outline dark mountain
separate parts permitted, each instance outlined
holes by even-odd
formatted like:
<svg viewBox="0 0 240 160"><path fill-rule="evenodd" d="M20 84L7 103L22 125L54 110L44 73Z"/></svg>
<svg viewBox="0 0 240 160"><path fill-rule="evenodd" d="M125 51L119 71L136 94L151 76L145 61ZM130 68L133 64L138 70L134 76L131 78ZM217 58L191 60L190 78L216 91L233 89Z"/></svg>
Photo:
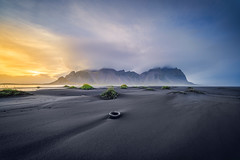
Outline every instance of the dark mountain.
<svg viewBox="0 0 240 160"><path fill-rule="evenodd" d="M119 85L125 83L129 85L188 85L193 83L187 81L186 77L182 71L180 69L176 68L157 68L151 69L148 71L141 73L143 74L138 74L135 72L127 71L127 72L123 70L117 71L113 69L103 68L104 69L96 70L85 70L79 71L77 72L73 71L64 77L60 77L59 79L54 82L50 83L53 84L81 84L86 83L104 85Z"/></svg>
<svg viewBox="0 0 240 160"><path fill-rule="evenodd" d="M154 84L158 82L163 82L171 84L185 84L189 83L186 78L185 74L179 69L175 68L156 68L152 69L148 70L150 71L144 72L140 75L143 82L152 83Z"/></svg>

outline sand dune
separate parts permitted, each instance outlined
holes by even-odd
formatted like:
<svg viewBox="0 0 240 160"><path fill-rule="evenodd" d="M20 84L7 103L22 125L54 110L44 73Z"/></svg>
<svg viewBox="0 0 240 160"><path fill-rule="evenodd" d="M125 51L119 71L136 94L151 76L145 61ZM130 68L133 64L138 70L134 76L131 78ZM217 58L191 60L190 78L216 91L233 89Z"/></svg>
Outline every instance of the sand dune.
<svg viewBox="0 0 240 160"><path fill-rule="evenodd" d="M116 100L101 100L98 95L106 89L97 89L89 91L62 89L39 90L34 92L32 96L28 96L11 98L0 98L0 159L6 160L11 159L83 159L158 159L169 160L182 159L186 160L209 159L213 160L240 159L240 92L240 88L214 87L200 87L196 89L205 93L203 94L192 93L182 94L167 94L171 92L185 91L187 87L176 87L170 90L161 90L160 87L154 87L156 91L147 91L143 89L135 88L129 88L125 90L117 89L120 95ZM108 119L108 113L114 110L120 111L123 115L118 119Z"/></svg>

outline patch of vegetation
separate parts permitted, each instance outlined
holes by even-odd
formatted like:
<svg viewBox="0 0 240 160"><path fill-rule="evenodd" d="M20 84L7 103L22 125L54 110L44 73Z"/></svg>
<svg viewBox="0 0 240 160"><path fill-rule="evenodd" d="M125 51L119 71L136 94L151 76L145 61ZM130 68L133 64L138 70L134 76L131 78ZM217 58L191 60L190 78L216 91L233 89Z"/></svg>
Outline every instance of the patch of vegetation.
<svg viewBox="0 0 240 160"><path fill-rule="evenodd" d="M0 97L5 97L14 96L25 95L29 95L29 93L22 91L20 91L16 89L4 89L0 91Z"/></svg>
<svg viewBox="0 0 240 160"><path fill-rule="evenodd" d="M127 89L129 87L125 84L124 84L119 87L122 89Z"/></svg>
<svg viewBox="0 0 240 160"><path fill-rule="evenodd" d="M182 91L176 91L172 92L167 93L169 94L188 94L186 92Z"/></svg>
<svg viewBox="0 0 240 160"><path fill-rule="evenodd" d="M147 88L144 90L151 91L156 91L152 88Z"/></svg>
<svg viewBox="0 0 240 160"><path fill-rule="evenodd" d="M69 86L68 89L76 89L78 87L73 86Z"/></svg>
<svg viewBox="0 0 240 160"><path fill-rule="evenodd" d="M64 86L65 88L69 88L71 86L65 85Z"/></svg>
<svg viewBox="0 0 240 160"><path fill-rule="evenodd" d="M111 87L109 88L99 96L103 99L109 100L110 99L116 99L117 98L119 94L115 91L113 87Z"/></svg>
<svg viewBox="0 0 240 160"><path fill-rule="evenodd" d="M138 86L134 86L131 88L140 88Z"/></svg>
<svg viewBox="0 0 240 160"><path fill-rule="evenodd" d="M185 92L191 92L199 94L206 94L204 92L197 90L195 90L195 89L191 87L190 89L188 88L189 89Z"/></svg>
<svg viewBox="0 0 240 160"><path fill-rule="evenodd" d="M35 87L38 89L41 87L39 86Z"/></svg>
<svg viewBox="0 0 240 160"><path fill-rule="evenodd" d="M148 87L142 86L137 87L140 89L146 89Z"/></svg>
<svg viewBox="0 0 240 160"><path fill-rule="evenodd" d="M91 85L87 84L83 84L83 86L79 88L85 90L89 90L94 89Z"/></svg>
<svg viewBox="0 0 240 160"><path fill-rule="evenodd" d="M162 89L171 89L171 87L167 86L162 86L161 90Z"/></svg>

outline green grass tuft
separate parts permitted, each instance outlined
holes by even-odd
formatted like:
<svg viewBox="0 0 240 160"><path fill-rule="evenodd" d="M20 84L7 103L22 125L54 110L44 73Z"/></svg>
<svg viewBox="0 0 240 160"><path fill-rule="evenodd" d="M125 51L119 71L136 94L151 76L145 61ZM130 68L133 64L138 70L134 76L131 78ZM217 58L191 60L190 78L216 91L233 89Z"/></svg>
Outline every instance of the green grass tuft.
<svg viewBox="0 0 240 160"><path fill-rule="evenodd" d="M137 87L140 89L146 89L148 87L142 86Z"/></svg>
<svg viewBox="0 0 240 160"><path fill-rule="evenodd" d="M78 87L73 86L69 86L68 89L76 89Z"/></svg>
<svg viewBox="0 0 240 160"><path fill-rule="evenodd" d="M110 99L116 99L117 98L119 94L115 91L113 87L111 87L109 88L99 96L103 99L109 100Z"/></svg>
<svg viewBox="0 0 240 160"><path fill-rule="evenodd" d="M85 90L89 90L94 89L91 85L87 84L83 84L83 86L79 88Z"/></svg>
<svg viewBox="0 0 240 160"><path fill-rule="evenodd" d="M162 86L161 90L162 89L171 89L171 87L167 86Z"/></svg>
<svg viewBox="0 0 240 160"><path fill-rule="evenodd" d="M182 91L175 91L167 93L170 94L185 94L183 95L188 94L186 92Z"/></svg>
<svg viewBox="0 0 240 160"><path fill-rule="evenodd" d="M64 85L65 88L69 88L69 86L68 85Z"/></svg>
<svg viewBox="0 0 240 160"><path fill-rule="evenodd" d="M156 91L152 88L147 88L144 90L151 91Z"/></svg>
<svg viewBox="0 0 240 160"><path fill-rule="evenodd" d="M129 87L125 84L124 84L119 87L122 89L127 89Z"/></svg>
<svg viewBox="0 0 240 160"><path fill-rule="evenodd" d="M131 88L139 88L139 86L134 86Z"/></svg>
<svg viewBox="0 0 240 160"><path fill-rule="evenodd" d="M195 88L189 87L188 88L186 92L191 92L199 94L206 94L204 92L197 90L193 89Z"/></svg>
<svg viewBox="0 0 240 160"><path fill-rule="evenodd" d="M29 95L29 93L22 91L20 91L16 89L4 89L0 91L0 97L16 96L23 95Z"/></svg>

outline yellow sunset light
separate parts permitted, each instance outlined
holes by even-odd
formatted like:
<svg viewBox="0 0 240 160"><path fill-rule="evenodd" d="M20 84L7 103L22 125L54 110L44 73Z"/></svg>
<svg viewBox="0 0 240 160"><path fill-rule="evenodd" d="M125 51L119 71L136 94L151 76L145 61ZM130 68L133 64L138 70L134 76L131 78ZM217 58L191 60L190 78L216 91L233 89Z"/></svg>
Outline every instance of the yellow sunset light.
<svg viewBox="0 0 240 160"><path fill-rule="evenodd" d="M42 74L46 74L46 72L42 72L38 71L29 70L26 72L32 73L30 74L34 76Z"/></svg>
<svg viewBox="0 0 240 160"><path fill-rule="evenodd" d="M16 25L15 22L9 21L0 21L1 25L0 36L0 76L7 76L14 77L18 76L18 77L31 76L36 77L40 76L43 77L47 77L47 80L51 81L58 75L69 70L66 66L64 62L64 58L69 51L66 49L65 44L64 38L49 31L39 26L28 23L21 23ZM29 77L25 78L29 80ZM49 78L53 78L52 80Z"/></svg>

